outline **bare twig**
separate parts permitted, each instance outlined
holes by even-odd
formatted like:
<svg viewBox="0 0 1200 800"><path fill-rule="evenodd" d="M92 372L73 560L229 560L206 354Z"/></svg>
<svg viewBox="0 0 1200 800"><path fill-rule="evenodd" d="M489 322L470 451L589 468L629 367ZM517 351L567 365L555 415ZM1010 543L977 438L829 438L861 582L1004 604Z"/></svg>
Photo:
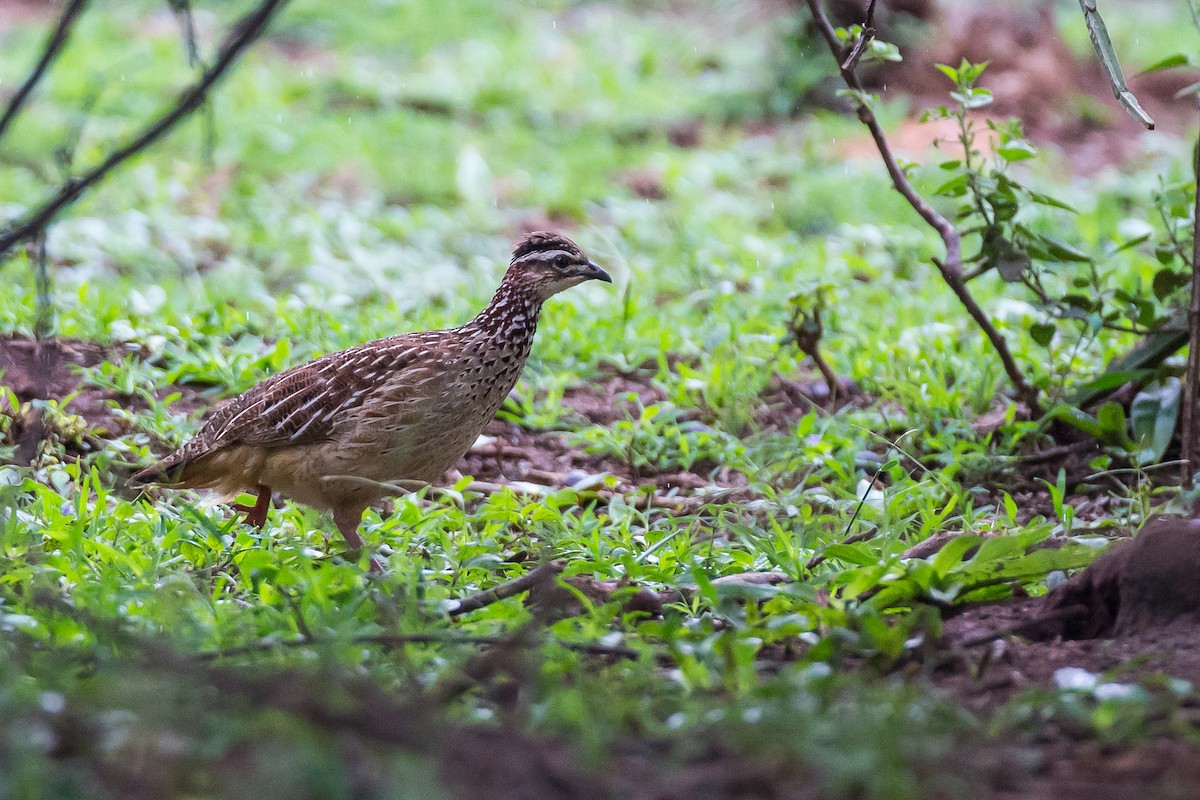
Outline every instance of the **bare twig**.
<svg viewBox="0 0 1200 800"><path fill-rule="evenodd" d="M863 102L855 102L856 115L869 130L895 188L911 206L942 238L946 252L943 260L933 260L943 279L987 338L999 357L1008 378L1018 395L1036 417L1042 413L1037 390L1028 383L1012 355L1006 341L966 287L961 251L961 235L952 223L938 212L918 194L899 165L873 111ZM850 89L861 94L866 91L853 70L841 66L844 60L841 45L820 0L807 0L816 26L838 63L841 77Z"/></svg>
<svg viewBox="0 0 1200 800"><path fill-rule="evenodd" d="M869 0L861 34L855 42L848 55L841 65L841 69L851 71L855 69L866 50L870 42L874 38L876 31L874 27L874 17L876 6L876 0Z"/></svg>
<svg viewBox="0 0 1200 800"><path fill-rule="evenodd" d="M196 82L181 93L172 107L148 125L128 143L112 152L106 159L79 177L65 182L51 197L23 217L13 221L0 235L0 260L18 243L33 238L50 223L57 213L80 197L88 189L101 180L112 170L164 136L178 123L203 105L213 87L253 42L260 36L276 13L286 4L287 0L262 0L258 7L244 16L234 25L231 35L222 46L212 66L206 69Z"/></svg>
<svg viewBox="0 0 1200 800"><path fill-rule="evenodd" d="M38 62L14 95L0 118L0 138L2 138L10 124L17 116L34 89L63 49L70 37L72 27L87 4L88 0L70 0L62 12L54 29L47 38Z"/></svg>
<svg viewBox="0 0 1200 800"><path fill-rule="evenodd" d="M1188 314L1189 347L1182 401L1182 484L1186 487L1192 486L1196 470L1194 458L1195 436L1195 415L1197 399L1197 383L1200 378L1200 139L1198 139L1194 156L1196 185L1194 203L1191 292Z"/></svg>
<svg viewBox="0 0 1200 800"><path fill-rule="evenodd" d="M541 583L554 580L565 568L567 564L564 559L555 559L539 566L510 581L459 600L449 611L450 616L457 616L477 610L499 601L528 590Z"/></svg>

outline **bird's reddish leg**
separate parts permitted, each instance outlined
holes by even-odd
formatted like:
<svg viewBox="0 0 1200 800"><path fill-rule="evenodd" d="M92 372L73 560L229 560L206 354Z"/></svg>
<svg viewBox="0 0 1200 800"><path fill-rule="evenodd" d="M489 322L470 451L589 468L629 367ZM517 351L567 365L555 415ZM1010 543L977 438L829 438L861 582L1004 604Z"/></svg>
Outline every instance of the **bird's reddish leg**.
<svg viewBox="0 0 1200 800"><path fill-rule="evenodd" d="M251 506L240 504L233 504L231 508L245 515L245 523L260 529L264 527L267 519L268 510L270 509L272 492L270 488L261 484L256 485L257 497L255 504Z"/></svg>
<svg viewBox="0 0 1200 800"><path fill-rule="evenodd" d="M334 511L334 522L343 536L350 550L357 556L362 550L364 543L357 530L362 518L363 510L360 506L359 508L343 508ZM369 568L371 572L382 572L382 565L372 556L369 560Z"/></svg>

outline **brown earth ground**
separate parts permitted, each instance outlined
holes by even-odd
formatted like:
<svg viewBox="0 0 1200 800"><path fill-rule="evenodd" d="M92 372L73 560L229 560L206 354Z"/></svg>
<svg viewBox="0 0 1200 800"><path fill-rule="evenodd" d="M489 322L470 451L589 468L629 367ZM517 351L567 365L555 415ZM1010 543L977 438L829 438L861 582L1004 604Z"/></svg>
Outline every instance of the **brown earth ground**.
<svg viewBox="0 0 1200 800"><path fill-rule="evenodd" d="M1137 581L1128 577L1131 558L1104 559L1047 598L1027 599L947 611L942 663L933 674L933 684L975 713L990 714L1026 688L1052 689L1057 668L1078 667L1094 673L1119 672L1118 681L1161 673L1200 683L1200 590L1187 582L1200 572L1200 546L1190 549L1181 541L1133 564L1142 571L1143 585L1169 587L1151 594L1151 611L1140 615L1126 608L1121 626L1120 592L1137 592ZM1184 797L1200 776L1200 745L1167 736L1136 746L1108 746L1071 729L1049 724L1003 751L969 750L965 762L954 768L987 784L977 787L988 797L1114 798L1152 796ZM570 484L573 473L617 475L620 490L643 486L665 496L685 497L713 484L713 474L689 472L636 476L623 462L579 451L561 433L528 431L515 424L497 420L487 430L496 439L464 457L460 470L479 479L499 482L526 481L553 487ZM74 394L68 409L87 419L97 438L93 447L123 427L110 405L136 402L81 383L77 369L128 354L87 342L54 340L38 343L12 336L0 339L1 380L24 402L35 397L61 398ZM630 773L643 776L635 784L655 791L619 795L633 797L691 797L698 782L707 782L713 797L818 797L800 773L718 748L704 763L677 763L665 772L653 767L653 747L630 744L636 753L622 756ZM593 792L632 791L626 782L579 769L568 746L541 739L525 742L503 773L531 791L549 777L564 784L560 797L596 796ZM639 376L610 375L592 386L570 389L563 402L582 418L609 425L632 410L622 398L632 391L646 404L663 399L661 391ZM813 408L809 393L821 395L813 386L776 379L764 396L764 415L781 425ZM499 796L532 797L515 786L497 787L489 767L483 762L455 778L477 788L488 784ZM216 404L210 392L177 385L160 391L181 393L177 408L187 414ZM27 419L17 422L9 433L19 445L45 432ZM1120 552L1140 553L1132 544Z"/></svg>

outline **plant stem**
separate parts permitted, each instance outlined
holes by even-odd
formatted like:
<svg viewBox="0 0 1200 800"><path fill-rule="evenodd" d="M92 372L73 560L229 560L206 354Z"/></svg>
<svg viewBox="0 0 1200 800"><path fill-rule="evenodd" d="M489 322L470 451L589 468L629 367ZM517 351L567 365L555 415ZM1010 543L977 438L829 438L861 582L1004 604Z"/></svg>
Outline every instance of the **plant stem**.
<svg viewBox="0 0 1200 800"><path fill-rule="evenodd" d="M1200 139L1198 139L1195 151L1195 168L1196 187L1194 194L1192 254L1191 261L1191 294L1188 312L1189 347L1185 377L1182 394L1182 428L1181 459L1183 463L1181 481L1184 487L1192 487L1196 469L1193 457L1195 438L1195 414L1197 398L1197 381L1200 376Z"/></svg>
<svg viewBox="0 0 1200 800"><path fill-rule="evenodd" d="M865 103L857 102L856 115L869 130L895 188L930 227L940 235L945 248L945 258L932 260L942 277L976 324L981 329L1000 359L1004 370L1019 399L1025 403L1033 416L1037 417L1043 414L1036 388L1029 384L1012 355L1005 340L966 286L963 273L960 234L953 224L937 211L917 193L898 164L880 125L872 110ZM864 89L854 70L842 68L842 47L820 1L807 0L814 22L838 64L842 79L855 92L864 93Z"/></svg>

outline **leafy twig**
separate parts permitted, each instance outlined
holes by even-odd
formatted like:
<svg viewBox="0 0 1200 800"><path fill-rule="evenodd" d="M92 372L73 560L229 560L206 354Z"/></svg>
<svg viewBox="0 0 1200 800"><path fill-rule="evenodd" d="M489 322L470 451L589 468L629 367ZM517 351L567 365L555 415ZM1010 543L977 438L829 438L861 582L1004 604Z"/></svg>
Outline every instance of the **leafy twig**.
<svg viewBox="0 0 1200 800"><path fill-rule="evenodd" d="M876 0L869 0L861 33L854 44L845 60L840 65L842 70L854 70L865 52L868 45L875 35L876 31L874 27L874 17L876 6Z"/></svg>
<svg viewBox="0 0 1200 800"><path fill-rule="evenodd" d="M60 16L54 29L47 39L38 62L14 95L0 118L0 138L2 138L10 124L18 115L30 95L69 40L72 28L87 4L88 0L70 0Z"/></svg>
<svg viewBox="0 0 1200 800"><path fill-rule="evenodd" d="M172 107L148 125L128 143L112 152L107 158L80 177L64 182L56 193L23 217L13 221L0 235L0 260L17 244L33 238L49 224L59 211L79 198L83 193L101 180L112 170L164 136L178 123L203 105L211 90L250 45L254 43L277 12L286 4L287 0L262 0L259 6L235 23L232 34L223 45L212 66L205 70L200 79L181 93Z"/></svg>
<svg viewBox="0 0 1200 800"><path fill-rule="evenodd" d="M966 286L964 278L961 250L961 235L952 223L944 217L918 194L899 165L876 117L868 105L860 100L855 103L856 115L869 130L894 186L910 205L942 238L945 249L945 259L932 259L943 279L987 338L999 357L1007 376L1021 399L1036 417L1042 413L1037 390L1027 381L1012 355L1005 340ZM853 70L843 68L842 46L819 0L807 0L816 26L838 63L841 77L850 89L861 98L865 95L864 87Z"/></svg>

